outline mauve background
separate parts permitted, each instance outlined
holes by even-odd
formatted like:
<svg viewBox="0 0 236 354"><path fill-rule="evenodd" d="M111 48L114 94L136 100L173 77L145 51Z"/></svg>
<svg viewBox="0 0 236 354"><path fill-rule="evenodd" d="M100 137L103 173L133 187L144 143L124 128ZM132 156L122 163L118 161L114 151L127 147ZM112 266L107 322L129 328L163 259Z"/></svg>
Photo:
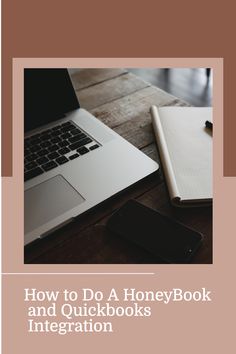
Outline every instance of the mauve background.
<svg viewBox="0 0 236 354"><path fill-rule="evenodd" d="M234 330L235 284L234 280L235 258L235 205L236 191L234 178L223 178L223 105L222 98L223 84L221 67L214 77L217 83L213 92L214 118L214 265L167 266L119 267L119 271L150 271L156 274L152 276L118 276L98 277L79 275L20 275L19 272L27 273L38 270L23 266L21 230L14 229L20 221L19 206L23 202L16 198L23 189L23 182L15 177L16 172L19 178L19 170L13 169L11 158L12 150L12 57L21 57L150 57L224 57L224 132L225 138L224 163L226 175L235 175L236 164L234 160L235 110L234 100L235 54L232 37L234 32L234 4L198 1L195 6L187 1L179 1L175 3L161 3L154 1L147 1L143 4L135 2L120 1L115 3L102 0L96 3L88 1L82 5L75 1L59 2L54 0L35 2L24 0L2 0L3 28L3 176L9 176L14 172L13 178L3 178L3 220L5 227L11 225L11 229L3 229L4 244L8 244L8 252L4 247L3 278L3 354L54 352L60 354L67 352L76 353L83 351L90 353L98 352L109 353L133 352L138 353L158 351L168 354L173 353L230 353L234 351ZM25 309L23 301L23 287L36 287L40 289L77 288L82 286L105 288L110 286L119 287L131 287L167 290L175 286L194 290L204 286L212 290L214 301L206 306L202 304L194 304L175 306L154 306L153 316L148 322L133 320L117 322L115 335L58 336L52 335L27 335L25 325ZM97 267L96 271L118 271L114 265L109 268ZM95 271L92 267L79 267L79 271ZM20 139L19 122L13 133ZM45 265L40 271L47 272L49 266ZM14 91L19 94L19 86ZM21 264L15 268L14 263ZM18 274L7 274L12 271ZM64 271L72 270L65 267Z"/></svg>

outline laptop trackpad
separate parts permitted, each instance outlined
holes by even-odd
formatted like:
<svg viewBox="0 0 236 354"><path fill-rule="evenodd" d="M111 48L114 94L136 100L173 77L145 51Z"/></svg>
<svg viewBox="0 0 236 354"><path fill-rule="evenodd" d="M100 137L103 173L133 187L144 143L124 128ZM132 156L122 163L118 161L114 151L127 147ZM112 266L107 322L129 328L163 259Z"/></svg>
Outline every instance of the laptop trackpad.
<svg viewBox="0 0 236 354"><path fill-rule="evenodd" d="M25 234L40 226L61 215L80 204L85 200L61 175L58 175L40 184L25 191L24 196L25 199L24 204L24 218Z"/></svg>

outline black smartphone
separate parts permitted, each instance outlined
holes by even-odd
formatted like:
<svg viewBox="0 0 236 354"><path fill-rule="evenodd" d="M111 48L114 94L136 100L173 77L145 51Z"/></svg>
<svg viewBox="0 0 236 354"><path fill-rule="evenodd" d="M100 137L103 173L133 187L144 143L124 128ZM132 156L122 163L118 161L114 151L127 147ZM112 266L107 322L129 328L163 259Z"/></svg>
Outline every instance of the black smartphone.
<svg viewBox="0 0 236 354"><path fill-rule="evenodd" d="M134 200L130 200L111 216L107 224L108 229L113 233L139 245L168 263L188 263L201 244L203 237L199 232L193 230L178 222L174 221L168 217L163 215L158 212L143 205Z"/></svg>

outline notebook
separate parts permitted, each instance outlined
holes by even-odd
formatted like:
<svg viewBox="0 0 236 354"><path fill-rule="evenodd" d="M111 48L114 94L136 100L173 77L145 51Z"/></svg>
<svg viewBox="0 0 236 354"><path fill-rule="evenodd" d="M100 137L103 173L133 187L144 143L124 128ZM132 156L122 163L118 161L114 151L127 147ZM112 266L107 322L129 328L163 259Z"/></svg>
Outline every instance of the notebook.
<svg viewBox="0 0 236 354"><path fill-rule="evenodd" d="M212 122L212 108L208 107L160 107L152 106L150 110L155 134L158 146L169 192L172 203L176 206L200 206L212 203L212 131L204 126L207 120Z"/></svg>

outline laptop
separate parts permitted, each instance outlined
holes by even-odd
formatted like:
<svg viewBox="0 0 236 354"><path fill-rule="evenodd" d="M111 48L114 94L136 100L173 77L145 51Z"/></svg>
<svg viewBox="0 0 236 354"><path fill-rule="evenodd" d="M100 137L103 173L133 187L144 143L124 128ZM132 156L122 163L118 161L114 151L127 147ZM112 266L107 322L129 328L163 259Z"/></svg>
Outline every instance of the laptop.
<svg viewBox="0 0 236 354"><path fill-rule="evenodd" d="M39 238L43 238L88 210L159 169L158 164L144 154L112 130L102 123L85 109L81 108L67 69L28 69L24 70L24 127L25 131L24 146L24 242L25 246Z"/></svg>

